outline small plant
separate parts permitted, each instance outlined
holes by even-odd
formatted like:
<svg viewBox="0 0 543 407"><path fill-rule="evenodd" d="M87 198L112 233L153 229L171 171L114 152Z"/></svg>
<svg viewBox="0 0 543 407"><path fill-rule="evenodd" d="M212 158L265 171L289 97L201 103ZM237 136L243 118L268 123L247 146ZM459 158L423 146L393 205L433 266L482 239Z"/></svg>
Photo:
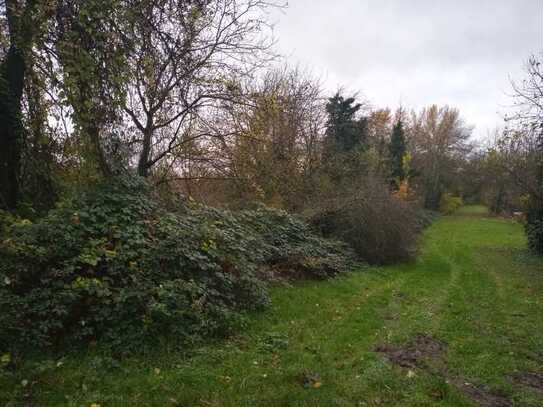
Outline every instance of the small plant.
<svg viewBox="0 0 543 407"><path fill-rule="evenodd" d="M440 203L440 212L444 214L452 214L457 210L463 205L463 201L461 197L455 196L449 193L445 193L441 196Z"/></svg>

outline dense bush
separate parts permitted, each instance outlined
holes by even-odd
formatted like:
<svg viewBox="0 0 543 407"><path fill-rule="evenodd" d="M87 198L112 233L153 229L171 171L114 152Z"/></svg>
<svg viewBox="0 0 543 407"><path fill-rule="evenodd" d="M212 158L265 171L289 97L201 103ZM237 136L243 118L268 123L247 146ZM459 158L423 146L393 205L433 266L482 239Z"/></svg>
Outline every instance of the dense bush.
<svg viewBox="0 0 543 407"><path fill-rule="evenodd" d="M528 243L531 249L543 255L543 207L531 207L527 212L525 227L525 231L528 239Z"/></svg>
<svg viewBox="0 0 543 407"><path fill-rule="evenodd" d="M382 183L369 181L365 184L332 200L326 201L318 213L312 216L312 222L316 224L324 235L336 237L348 243L362 259L373 264L386 264L411 259L416 250L418 232L430 222L430 217L420 217L415 209L407 203L392 196L387 188Z"/></svg>
<svg viewBox="0 0 543 407"><path fill-rule="evenodd" d="M537 186L534 193L525 196L523 200L526 208L526 219L525 230L530 248L540 254L543 254L543 171L543 132L539 133L537 160L538 164L537 171Z"/></svg>
<svg viewBox="0 0 543 407"><path fill-rule="evenodd" d="M239 311L263 307L268 301L264 280L270 276L295 277L304 276L322 278L347 269L352 258L345 245L317 237L306 223L283 212L262 207L237 213L201 207L184 208L180 213L165 212L151 199L146 183L140 179L121 179L107 184L63 204L35 223L4 216L1 223L0 268L0 351L16 346L59 346L102 339L113 345L137 346L149 338L166 335L187 339L197 336L226 332Z"/></svg>
<svg viewBox="0 0 543 407"><path fill-rule="evenodd" d="M461 197L455 196L449 193L445 193L441 195L440 204L440 212L444 214L452 214L457 210L463 205L463 201Z"/></svg>

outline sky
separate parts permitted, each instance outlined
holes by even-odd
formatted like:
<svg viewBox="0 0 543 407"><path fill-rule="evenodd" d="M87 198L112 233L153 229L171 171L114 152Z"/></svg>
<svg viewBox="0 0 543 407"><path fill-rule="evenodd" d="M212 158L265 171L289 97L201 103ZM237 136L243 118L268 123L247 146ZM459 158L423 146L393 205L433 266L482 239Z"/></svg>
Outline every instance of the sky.
<svg viewBox="0 0 543 407"><path fill-rule="evenodd" d="M512 103L510 79L523 79L523 66L530 55L543 52L543 0L289 0L288 8L273 14L274 30L278 51L287 58L289 64L303 67L322 80L324 88L331 94L341 87L364 96L375 108L388 107L395 109L400 105L418 110L431 104L448 105L458 108L467 123L475 127L474 136L482 139L503 123L502 117Z"/></svg>

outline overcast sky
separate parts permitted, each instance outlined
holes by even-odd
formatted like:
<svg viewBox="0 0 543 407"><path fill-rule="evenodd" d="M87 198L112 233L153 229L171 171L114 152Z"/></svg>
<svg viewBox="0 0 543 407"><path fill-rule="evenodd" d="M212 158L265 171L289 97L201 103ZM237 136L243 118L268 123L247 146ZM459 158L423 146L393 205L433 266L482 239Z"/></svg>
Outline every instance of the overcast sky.
<svg viewBox="0 0 543 407"><path fill-rule="evenodd" d="M350 90L359 91L376 107L396 107L400 104L417 109L433 103L457 106L468 123L474 125L476 137L483 137L502 122L499 112L504 112L511 99L506 96L510 89L509 78L521 78L523 65L530 54L543 52L543 0L290 0L288 8L274 16L278 50L286 56L291 64L299 64L323 79L325 87L331 92L342 86Z"/></svg>

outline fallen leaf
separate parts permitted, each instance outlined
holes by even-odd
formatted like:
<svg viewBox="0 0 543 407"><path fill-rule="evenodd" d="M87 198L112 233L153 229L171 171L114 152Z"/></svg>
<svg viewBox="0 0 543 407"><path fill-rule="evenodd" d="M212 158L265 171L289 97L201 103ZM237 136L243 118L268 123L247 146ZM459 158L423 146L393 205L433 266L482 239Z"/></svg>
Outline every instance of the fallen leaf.
<svg viewBox="0 0 543 407"><path fill-rule="evenodd" d="M312 373L304 372L299 376L298 380L299 380L301 385L306 388L320 388L322 385L321 379L319 374L317 373Z"/></svg>

